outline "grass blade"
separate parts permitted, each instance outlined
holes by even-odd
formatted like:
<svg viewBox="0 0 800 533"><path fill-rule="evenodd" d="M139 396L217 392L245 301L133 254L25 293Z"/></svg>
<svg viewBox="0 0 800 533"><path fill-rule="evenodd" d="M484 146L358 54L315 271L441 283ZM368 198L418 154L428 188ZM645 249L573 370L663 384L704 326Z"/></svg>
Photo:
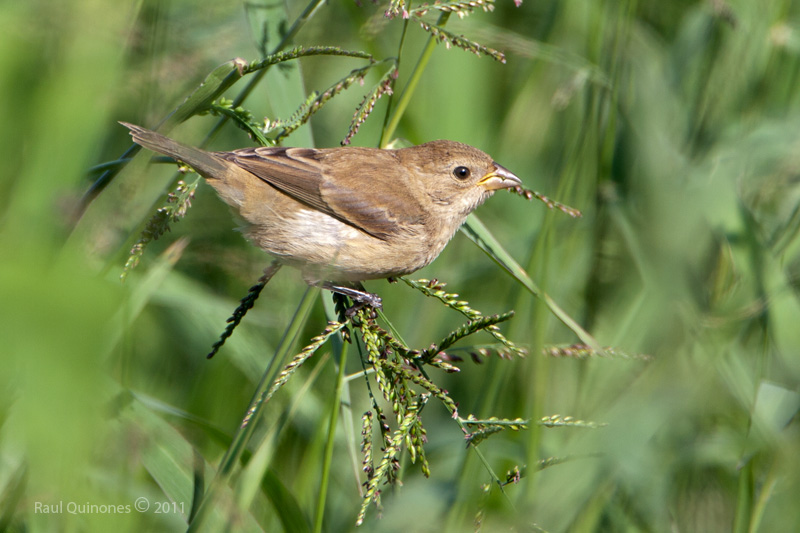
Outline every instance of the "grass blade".
<svg viewBox="0 0 800 533"><path fill-rule="evenodd" d="M598 352L604 351L596 339L586 331L573 319L549 296L541 290L527 274L524 270L502 246L475 214L469 216L466 223L462 226L461 231L510 275L521 284L533 295L543 301L554 315L565 325L576 334L581 341Z"/></svg>

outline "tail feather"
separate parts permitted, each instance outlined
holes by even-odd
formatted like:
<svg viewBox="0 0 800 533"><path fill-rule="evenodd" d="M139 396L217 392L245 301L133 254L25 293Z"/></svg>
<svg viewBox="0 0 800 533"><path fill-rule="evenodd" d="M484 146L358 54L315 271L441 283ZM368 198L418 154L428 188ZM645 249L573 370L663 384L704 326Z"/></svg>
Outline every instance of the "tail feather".
<svg viewBox="0 0 800 533"><path fill-rule="evenodd" d="M124 122L119 122L130 130L132 138L136 143L144 147L186 163L207 179L222 179L227 174L231 164L213 153L194 147L187 146L177 142L158 133L139 126Z"/></svg>

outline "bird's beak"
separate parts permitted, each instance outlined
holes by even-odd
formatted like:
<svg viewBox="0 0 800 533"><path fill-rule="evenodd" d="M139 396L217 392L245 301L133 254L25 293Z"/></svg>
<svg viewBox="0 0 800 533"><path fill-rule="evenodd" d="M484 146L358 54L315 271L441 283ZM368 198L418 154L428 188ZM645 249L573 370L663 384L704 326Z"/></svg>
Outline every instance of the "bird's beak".
<svg viewBox="0 0 800 533"><path fill-rule="evenodd" d="M523 185L520 179L512 173L497 163L494 163L494 170L482 177L478 184L489 191L512 188Z"/></svg>

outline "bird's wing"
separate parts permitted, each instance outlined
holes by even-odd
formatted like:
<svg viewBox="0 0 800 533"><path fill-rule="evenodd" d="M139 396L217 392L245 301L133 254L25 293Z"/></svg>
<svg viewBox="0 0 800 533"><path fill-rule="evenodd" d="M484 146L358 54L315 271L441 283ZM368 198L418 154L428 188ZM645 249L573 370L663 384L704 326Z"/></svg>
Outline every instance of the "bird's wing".
<svg viewBox="0 0 800 533"><path fill-rule="evenodd" d="M276 147L277 148L258 147L242 149L223 154L230 160L274 187L298 200L322 211L328 211L319 193L322 178L322 170L318 159L319 151L312 149Z"/></svg>
<svg viewBox="0 0 800 533"><path fill-rule="evenodd" d="M379 239L386 240L400 229L421 223L423 213L414 196L407 194L408 182L404 177L402 170L391 155L381 150L338 149L276 148L259 147L237 150L226 154L229 159L267 183L288 195L308 205L357 228Z"/></svg>

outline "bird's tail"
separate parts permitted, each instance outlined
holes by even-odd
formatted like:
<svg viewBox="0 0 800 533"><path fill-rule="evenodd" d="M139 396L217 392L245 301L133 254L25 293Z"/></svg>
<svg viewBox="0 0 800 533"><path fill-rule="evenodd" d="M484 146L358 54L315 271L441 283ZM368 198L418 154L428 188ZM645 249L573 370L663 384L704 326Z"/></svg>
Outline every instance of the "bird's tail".
<svg viewBox="0 0 800 533"><path fill-rule="evenodd" d="M187 146L156 132L129 123L119 122L130 130L132 138L136 143L155 152L163 154L185 163L190 166L205 178L211 180L224 179L229 172L232 164L213 153L194 147Z"/></svg>

